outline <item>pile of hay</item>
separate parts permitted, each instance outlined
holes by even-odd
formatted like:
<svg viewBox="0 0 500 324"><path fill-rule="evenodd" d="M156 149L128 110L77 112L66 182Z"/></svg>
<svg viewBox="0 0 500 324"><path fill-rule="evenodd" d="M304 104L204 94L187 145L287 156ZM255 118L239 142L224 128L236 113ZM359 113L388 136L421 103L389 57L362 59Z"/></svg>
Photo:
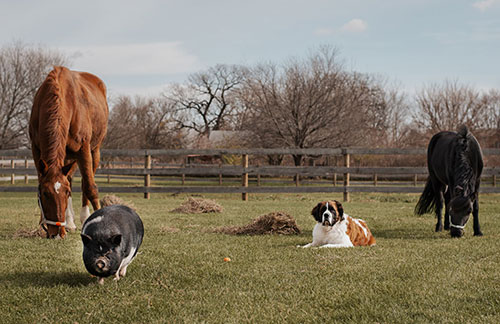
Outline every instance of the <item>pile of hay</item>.
<svg viewBox="0 0 500 324"><path fill-rule="evenodd" d="M124 205L130 208L135 211L137 210L133 204L133 203L124 201L120 198L114 195L106 195L100 199L101 208L104 207L114 205Z"/></svg>
<svg viewBox="0 0 500 324"><path fill-rule="evenodd" d="M46 234L44 230L40 227L36 228L38 229L22 228L18 229L13 235L12 237L15 238L35 238L39 237L44 238L46 237Z"/></svg>
<svg viewBox="0 0 500 324"><path fill-rule="evenodd" d="M170 212L177 213L193 214L204 213L219 213L223 211L223 207L218 204L213 200L208 199L198 198L189 197L187 201L185 202L179 207Z"/></svg>
<svg viewBox="0 0 500 324"><path fill-rule="evenodd" d="M283 212L274 212L272 213L260 216L251 223L244 226L239 226L223 227L215 229L213 232L236 235L251 235L274 234L290 235L295 234L300 234L300 230L297 225L295 219L291 216Z"/></svg>

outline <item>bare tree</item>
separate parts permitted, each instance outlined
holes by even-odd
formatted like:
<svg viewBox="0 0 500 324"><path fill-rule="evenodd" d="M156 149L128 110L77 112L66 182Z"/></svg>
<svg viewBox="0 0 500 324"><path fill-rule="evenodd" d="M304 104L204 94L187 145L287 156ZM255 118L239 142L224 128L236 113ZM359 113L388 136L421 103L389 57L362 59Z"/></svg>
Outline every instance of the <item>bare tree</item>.
<svg viewBox="0 0 500 324"><path fill-rule="evenodd" d="M365 131L365 139L362 144L367 145L387 147L393 146L399 147L404 144L402 142L406 135L411 120L409 117L409 105L404 94L395 86L390 86L383 80L374 77L371 83L371 98L369 102L370 105L367 110L368 118L368 127Z"/></svg>
<svg viewBox="0 0 500 324"><path fill-rule="evenodd" d="M479 116L480 122L479 127L486 129L495 130L500 130L500 90L496 89L492 89L488 92L483 94L481 98L481 101L485 108L482 111L483 115Z"/></svg>
<svg viewBox="0 0 500 324"><path fill-rule="evenodd" d="M189 76L187 85L177 85L172 88L170 92L164 94L165 98L173 102L178 113L177 117L177 121L182 128L193 130L200 135L209 136L211 130L218 130L231 129L239 112L237 107L234 103L233 94L241 83L244 75L244 68L232 65L216 65L203 72L196 73Z"/></svg>
<svg viewBox="0 0 500 324"><path fill-rule="evenodd" d="M176 123L173 117L175 112L173 106L166 101L160 98L149 98L137 97L133 100L127 96L123 96L118 98L112 107L108 124L108 130L104 145L107 148L178 148L182 146L184 137L180 131L176 127Z"/></svg>
<svg viewBox="0 0 500 324"><path fill-rule="evenodd" d="M472 130L480 128L484 126L485 116L489 115L487 103L489 99L481 98L481 94L471 86L461 84L457 81L445 81L442 85L434 84L423 88L416 96L417 110L413 117L414 122L422 129L434 133L445 130L455 130L461 124L465 124Z"/></svg>
<svg viewBox="0 0 500 324"><path fill-rule="evenodd" d="M241 124L243 129L254 132L253 144L259 144L266 147L292 147L297 148L349 146L361 143L367 137L365 132L375 120L375 108L383 109L378 92L383 90L375 85L373 78L364 74L347 72L338 61L336 49L324 46L304 60L292 60L281 66L270 64L258 66L251 70L240 93L240 99L247 110ZM300 165L304 156L294 156L295 164ZM384 116L377 119L382 120Z"/></svg>
<svg viewBox="0 0 500 324"><path fill-rule="evenodd" d="M28 145L27 130L27 125L35 92L53 66L66 64L67 60L65 56L58 52L49 50L39 47L32 47L19 42L0 48L0 149L15 148Z"/></svg>

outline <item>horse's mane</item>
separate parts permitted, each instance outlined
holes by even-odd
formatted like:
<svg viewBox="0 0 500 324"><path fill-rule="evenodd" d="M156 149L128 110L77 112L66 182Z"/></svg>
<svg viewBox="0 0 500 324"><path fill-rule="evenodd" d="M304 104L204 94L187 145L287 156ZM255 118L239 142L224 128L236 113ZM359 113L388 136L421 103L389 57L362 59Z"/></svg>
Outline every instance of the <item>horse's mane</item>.
<svg viewBox="0 0 500 324"><path fill-rule="evenodd" d="M461 186L464 190L468 189L469 192L473 192L473 190L475 183L475 177L469 156L470 149L469 142L471 135L466 125L462 125L457 132L458 138L458 146L456 150L455 163L455 185Z"/></svg>
<svg viewBox="0 0 500 324"><path fill-rule="evenodd" d="M45 92L39 105L39 109L43 109L43 111L38 111L40 115L45 115L46 126L40 128L40 132L39 136L44 136L47 146L44 151L47 154L44 157L45 161L49 167L49 169L53 166L60 166L64 163L67 137L67 129L70 121L64 118L62 109L63 103L63 95L60 81L61 73L64 69L61 67L55 67L48 75L44 82L45 84Z"/></svg>

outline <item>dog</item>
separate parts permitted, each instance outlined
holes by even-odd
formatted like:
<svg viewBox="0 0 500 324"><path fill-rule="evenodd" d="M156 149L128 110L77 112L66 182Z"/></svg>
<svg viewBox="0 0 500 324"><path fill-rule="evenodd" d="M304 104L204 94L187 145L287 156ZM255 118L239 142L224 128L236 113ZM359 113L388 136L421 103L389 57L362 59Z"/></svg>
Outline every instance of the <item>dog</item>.
<svg viewBox="0 0 500 324"><path fill-rule="evenodd" d="M337 201L324 201L317 204L311 212L317 222L313 230L313 242L303 246L303 248L314 247L328 248L333 247L338 248L342 247L365 246L371 246L376 244L375 239L370 230L364 221L360 219L355 219L344 213L342 205Z"/></svg>

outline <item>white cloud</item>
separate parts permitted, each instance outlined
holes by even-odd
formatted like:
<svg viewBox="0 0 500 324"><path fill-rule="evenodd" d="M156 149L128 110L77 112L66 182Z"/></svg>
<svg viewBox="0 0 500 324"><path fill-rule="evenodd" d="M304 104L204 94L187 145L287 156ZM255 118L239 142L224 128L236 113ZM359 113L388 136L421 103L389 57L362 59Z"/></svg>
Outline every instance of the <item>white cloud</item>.
<svg viewBox="0 0 500 324"><path fill-rule="evenodd" d="M367 23L361 19L353 19L348 22L342 26L340 30L344 32L355 33L364 32L367 28Z"/></svg>
<svg viewBox="0 0 500 324"><path fill-rule="evenodd" d="M313 33L319 36L327 36L344 33L359 33L364 32L367 28L368 27L366 22L361 19L353 19L343 25L339 28L335 29L336 28L317 28Z"/></svg>
<svg viewBox="0 0 500 324"><path fill-rule="evenodd" d="M472 4L472 6L482 11L484 11L489 8L495 5L496 4L500 4L500 0L484 0L482 1L477 1Z"/></svg>
<svg viewBox="0 0 500 324"><path fill-rule="evenodd" d="M201 65L198 58L183 48L181 42L157 42L155 43L131 44L86 46L78 47L64 47L59 49L68 54L73 61L72 69L86 71L100 75L160 75L184 73L189 73L199 69Z"/></svg>

